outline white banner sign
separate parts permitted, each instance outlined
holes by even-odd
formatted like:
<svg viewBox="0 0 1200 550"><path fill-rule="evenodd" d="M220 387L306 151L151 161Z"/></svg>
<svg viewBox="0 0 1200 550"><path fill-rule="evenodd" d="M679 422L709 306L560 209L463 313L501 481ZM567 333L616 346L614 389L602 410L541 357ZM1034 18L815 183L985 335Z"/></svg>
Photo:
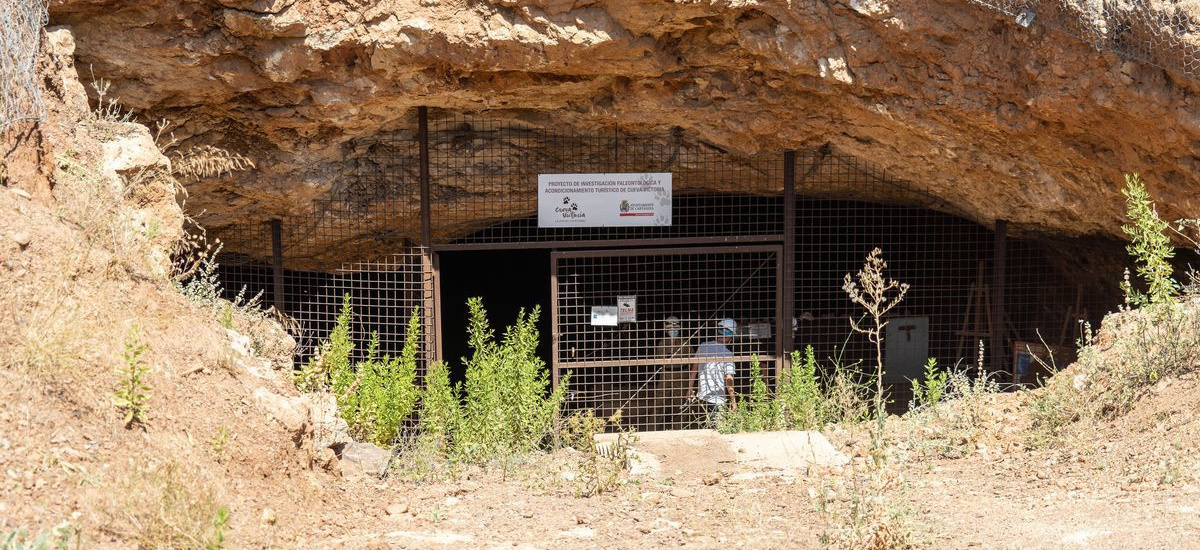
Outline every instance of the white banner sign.
<svg viewBox="0 0 1200 550"><path fill-rule="evenodd" d="M539 174L538 179L538 227L546 228L561 227L667 226L672 225L672 173L609 173L605 174Z"/></svg>

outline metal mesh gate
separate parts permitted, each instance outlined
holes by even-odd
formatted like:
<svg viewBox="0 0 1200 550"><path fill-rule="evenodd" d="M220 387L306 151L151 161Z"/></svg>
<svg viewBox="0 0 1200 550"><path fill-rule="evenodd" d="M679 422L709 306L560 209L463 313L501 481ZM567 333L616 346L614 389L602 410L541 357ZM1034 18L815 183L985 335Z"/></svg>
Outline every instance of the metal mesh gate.
<svg viewBox="0 0 1200 550"><path fill-rule="evenodd" d="M735 381L739 394L749 391L749 363L757 358L768 384L773 379L784 342L777 339L782 297L778 294L779 246L723 247L559 252L552 254L553 294L552 375L557 382L570 373L568 410L594 409L598 415L609 416L620 409L623 423L643 429L675 429L699 426L699 417L686 398L694 394L692 371L698 346L714 337L718 321L732 318L739 326L730 348L739 367ZM597 314L597 307L626 308L617 318L604 319ZM674 337L669 333L668 318L678 331Z"/></svg>

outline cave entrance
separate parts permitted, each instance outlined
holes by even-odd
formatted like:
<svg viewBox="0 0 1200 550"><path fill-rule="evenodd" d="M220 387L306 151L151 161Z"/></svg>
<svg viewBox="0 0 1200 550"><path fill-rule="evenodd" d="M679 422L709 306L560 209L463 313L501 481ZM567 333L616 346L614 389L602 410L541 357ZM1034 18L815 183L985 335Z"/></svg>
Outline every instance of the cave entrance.
<svg viewBox="0 0 1200 550"><path fill-rule="evenodd" d="M551 328L550 249L509 249L503 250L444 251L437 254L439 270L441 356L450 368L452 382L462 381L465 368L463 360L471 355L467 330L469 318L467 300L472 297L481 297L497 340L502 338L504 329L515 322L519 311L531 312L536 306L540 310L537 326L539 333L538 355L546 365L551 365L550 342Z"/></svg>
<svg viewBox="0 0 1200 550"><path fill-rule="evenodd" d="M903 408L908 378L920 375L928 358L945 368L974 364L980 340L986 345L987 368L998 380L1019 383L1029 379L1033 348L1049 343L1069 348L1081 320L1094 320L1117 304L1112 297L1120 272L1103 259L1107 250L1123 257L1120 244L1059 240L998 220L984 220L941 198L943 190L923 182L904 182L831 147L740 156L678 131L637 134L599 129L593 134L569 134L493 115L419 111L413 120L416 131L376 136L346 150L355 171L294 217L223 232L222 282L230 296L244 288L288 314L298 325L297 365L320 353L347 295L353 308L354 354L366 353L376 332L379 352L394 354L404 348L412 312L420 311L419 364L445 359L460 380L466 348L466 298L482 296L494 329L501 334L521 307L541 306L539 354L554 374L573 373L567 409L595 409L602 415L618 408L642 430L681 427L644 399L667 365L677 378L690 365L686 356L715 334L715 322L729 317L739 325L732 351L743 359L756 354L768 385L787 369L789 352L810 346L824 370L874 367L874 345L850 331L848 320L863 315L842 289L844 275L856 273L874 247L882 248L890 277L913 286L902 305L892 312L884 353L894 403ZM628 177L671 174L670 224L543 226L538 222L541 175L621 174ZM656 346L672 316L690 341L682 354L660 353ZM628 321L596 319L629 297L636 303L636 315ZM750 361L738 361L736 384L740 395L750 391Z"/></svg>

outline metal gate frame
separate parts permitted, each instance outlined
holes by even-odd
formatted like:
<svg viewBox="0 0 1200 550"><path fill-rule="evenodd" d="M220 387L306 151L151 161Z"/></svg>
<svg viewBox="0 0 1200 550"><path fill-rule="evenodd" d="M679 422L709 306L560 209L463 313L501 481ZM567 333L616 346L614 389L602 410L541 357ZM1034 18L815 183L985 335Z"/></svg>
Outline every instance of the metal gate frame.
<svg viewBox="0 0 1200 550"><path fill-rule="evenodd" d="M784 246L777 245L744 245L705 247L659 247L615 248L565 251L556 249L551 252L550 273L551 297L551 371L553 387L557 387L564 364L560 360L560 338L558 272L559 260L569 258L636 257L657 255L716 254L726 254L756 252L774 253L775 275L775 348L773 356L758 356L759 361L772 363L773 372L763 374L776 381L791 348L791 338L782 332L785 327L790 327L790 321L785 325L785 307L790 299L785 295ZM571 368L582 368L632 366L646 366L690 364L696 362L694 357L663 358L580 361L567 363ZM728 359L734 362L751 362L755 357L738 355Z"/></svg>

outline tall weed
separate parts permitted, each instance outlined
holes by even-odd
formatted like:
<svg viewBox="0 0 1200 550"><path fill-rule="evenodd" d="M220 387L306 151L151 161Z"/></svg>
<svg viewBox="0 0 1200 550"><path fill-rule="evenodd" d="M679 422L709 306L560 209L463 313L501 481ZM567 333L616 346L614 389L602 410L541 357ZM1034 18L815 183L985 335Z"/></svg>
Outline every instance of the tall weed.
<svg viewBox="0 0 1200 550"><path fill-rule="evenodd" d="M750 368L751 386L751 394L743 400L737 409L727 411L718 418L718 431L725 433L765 431L783 428L782 418L780 412L780 399L769 394L768 389L761 372L761 366L756 354L752 359Z"/></svg>
<svg viewBox="0 0 1200 550"><path fill-rule="evenodd" d="M407 327L404 346L399 356L379 355L379 333L372 332L365 358L356 362L352 361L350 355L354 347L350 325L353 315L350 294L343 296L343 307L328 340L322 343L320 351L298 374L297 385L304 391L320 390L326 383L336 398L339 414L347 423L351 432L357 439L386 447L397 443L404 424L414 411L419 395L416 385L417 356L421 334L419 306L413 309Z"/></svg>
<svg viewBox="0 0 1200 550"><path fill-rule="evenodd" d="M351 297L348 293L343 296L343 305L329 337L321 343L316 354L300 370L296 375L295 381L299 390L307 392L328 390L332 381L335 393L342 394L354 380L350 362L350 355L355 346L351 336L350 322L353 315Z"/></svg>
<svg viewBox="0 0 1200 550"><path fill-rule="evenodd" d="M799 351L792 352L792 368L781 376L778 397L779 411L783 424L793 429L810 430L821 429L832 420L832 409L828 392L822 389L818 370L818 366L812 346L805 346L802 359Z"/></svg>
<svg viewBox="0 0 1200 550"><path fill-rule="evenodd" d="M884 274L887 265L879 248L874 248L867 257L863 266L853 278L850 274L845 274L843 288L850 300L863 308L871 324L851 320L852 331L866 335L875 348L876 354L875 372L874 412L876 421L872 430L872 457L878 467L886 460L884 448L886 444L886 399L883 386L884 368L883 349L884 329L889 322L883 319L893 309L903 301L909 288L909 284L886 278Z"/></svg>
<svg viewBox="0 0 1200 550"><path fill-rule="evenodd" d="M469 299L468 343L472 351L471 357L466 359L464 390L465 396L462 419L453 437L454 448L459 457L469 462L478 463L538 449L551 434L554 421L565 395L566 384L561 384L548 396L549 380L543 361L536 355L539 309L535 307L531 312L520 311L515 323L507 328L501 343L496 342L481 300L477 297Z"/></svg>
<svg viewBox="0 0 1200 550"><path fill-rule="evenodd" d="M1122 284L1127 300L1136 306L1163 304L1173 301L1178 292L1179 286L1173 278L1173 268L1170 261L1174 256L1174 251L1168 231L1169 225L1159 217L1156 208L1138 174L1125 175L1126 185L1122 192L1126 199L1128 223L1122 226L1122 230L1130 239L1127 250L1137 263L1136 270L1146 288L1145 294L1135 289L1127 278Z"/></svg>

